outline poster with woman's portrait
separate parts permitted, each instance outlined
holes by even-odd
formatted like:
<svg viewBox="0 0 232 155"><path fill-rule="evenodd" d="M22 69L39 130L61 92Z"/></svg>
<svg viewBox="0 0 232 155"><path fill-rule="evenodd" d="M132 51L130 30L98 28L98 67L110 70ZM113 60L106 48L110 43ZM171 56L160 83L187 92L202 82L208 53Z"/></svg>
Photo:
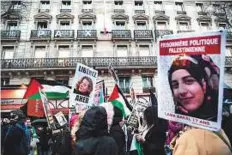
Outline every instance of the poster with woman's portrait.
<svg viewBox="0 0 232 155"><path fill-rule="evenodd" d="M158 43L159 48L158 63L158 113L159 117L193 126L216 131L221 128L222 110L223 88L225 53L225 31L213 31L215 32L195 33L191 33L172 35L164 36L164 38L160 39Z"/></svg>
<svg viewBox="0 0 232 155"><path fill-rule="evenodd" d="M98 74L97 70L94 70L94 69L79 63L78 62L75 74L73 79L71 92L70 95L70 105L71 107L75 107L77 111L83 110L93 105L93 100L94 98L96 81Z"/></svg>
<svg viewBox="0 0 232 155"><path fill-rule="evenodd" d="M100 104L105 102L105 87L104 80L100 80L102 81L97 82L95 88L94 101L94 105L96 106L100 105Z"/></svg>

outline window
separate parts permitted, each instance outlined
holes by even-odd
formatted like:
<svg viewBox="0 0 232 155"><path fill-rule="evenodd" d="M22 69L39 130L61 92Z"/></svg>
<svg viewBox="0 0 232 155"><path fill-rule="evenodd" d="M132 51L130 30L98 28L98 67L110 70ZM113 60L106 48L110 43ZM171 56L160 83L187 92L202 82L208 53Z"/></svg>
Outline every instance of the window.
<svg viewBox="0 0 232 155"><path fill-rule="evenodd" d="M136 29L139 30L146 30L147 29L146 22L147 21L136 21Z"/></svg>
<svg viewBox="0 0 232 155"><path fill-rule="evenodd" d="M41 0L40 3L42 5L49 5L50 3L50 1L48 0Z"/></svg>
<svg viewBox="0 0 232 155"><path fill-rule="evenodd" d="M91 45L82 45L82 57L93 57L93 46Z"/></svg>
<svg viewBox="0 0 232 155"><path fill-rule="evenodd" d="M83 1L83 9L88 10L94 9L93 8L92 1Z"/></svg>
<svg viewBox="0 0 232 155"><path fill-rule="evenodd" d="M92 4L92 1L83 1L83 4L86 5Z"/></svg>
<svg viewBox="0 0 232 155"><path fill-rule="evenodd" d="M209 30L209 23L200 22L202 23L200 23L201 31L205 31Z"/></svg>
<svg viewBox="0 0 232 155"><path fill-rule="evenodd" d="M70 21L60 21L60 29L70 29Z"/></svg>
<svg viewBox="0 0 232 155"><path fill-rule="evenodd" d="M57 76L56 81L64 85L69 85L69 77L58 77Z"/></svg>
<svg viewBox="0 0 232 155"><path fill-rule="evenodd" d="M150 54L149 45L139 45L139 56L149 56Z"/></svg>
<svg viewBox="0 0 232 155"><path fill-rule="evenodd" d="M66 7L67 5L68 7L71 6L71 1L62 1L62 6Z"/></svg>
<svg viewBox="0 0 232 155"><path fill-rule="evenodd" d="M130 77L119 77L119 83L121 90L122 88L123 93L129 93L130 79Z"/></svg>
<svg viewBox="0 0 232 155"><path fill-rule="evenodd" d="M123 1L114 1L114 4L120 6L124 5L123 4Z"/></svg>
<svg viewBox="0 0 232 155"><path fill-rule="evenodd" d="M58 48L59 53L58 54L58 58L66 58L70 56L70 49L68 45L60 45Z"/></svg>
<svg viewBox="0 0 232 155"><path fill-rule="evenodd" d="M1 78L1 86L5 85L9 85L10 83L10 78Z"/></svg>
<svg viewBox="0 0 232 155"><path fill-rule="evenodd" d="M226 49L226 54L224 55L228 56L232 56L232 46L227 46Z"/></svg>
<svg viewBox="0 0 232 155"><path fill-rule="evenodd" d="M14 47L12 46L5 46L4 48L3 46L2 55L3 59L13 59L14 57Z"/></svg>
<svg viewBox="0 0 232 155"><path fill-rule="evenodd" d="M167 28L167 23L165 22L157 22L156 29L159 30L166 30Z"/></svg>
<svg viewBox="0 0 232 155"><path fill-rule="evenodd" d="M45 46L36 46L35 49L35 53L34 58L46 58L46 52L47 54Z"/></svg>
<svg viewBox="0 0 232 155"><path fill-rule="evenodd" d="M137 7L143 6L143 1L135 1L135 6L139 6Z"/></svg>
<svg viewBox="0 0 232 155"><path fill-rule="evenodd" d="M48 0L41 0L40 3L40 9L44 10L48 9L49 11L50 7L50 1Z"/></svg>
<svg viewBox="0 0 232 155"><path fill-rule="evenodd" d="M21 9L21 1L12 1L12 9Z"/></svg>
<svg viewBox="0 0 232 155"><path fill-rule="evenodd" d="M37 25L37 29L39 30L43 29L47 29L48 27L48 26L47 22L38 22Z"/></svg>
<svg viewBox="0 0 232 155"><path fill-rule="evenodd" d="M128 50L127 45L117 45L117 57L127 57L128 55Z"/></svg>
<svg viewBox="0 0 232 155"><path fill-rule="evenodd" d="M182 2L177 2L175 3L177 11L183 12L184 11L183 4Z"/></svg>
<svg viewBox="0 0 232 155"><path fill-rule="evenodd" d="M227 25L226 23L218 23L218 28L221 29L226 29Z"/></svg>
<svg viewBox="0 0 232 155"><path fill-rule="evenodd" d="M162 5L162 1L154 1L155 9L155 10L160 11L164 10L163 9Z"/></svg>
<svg viewBox="0 0 232 155"><path fill-rule="evenodd" d="M115 29L118 30L125 30L125 21L115 21Z"/></svg>
<svg viewBox="0 0 232 155"><path fill-rule="evenodd" d="M202 12L203 10L203 3L196 3L197 12Z"/></svg>
<svg viewBox="0 0 232 155"><path fill-rule="evenodd" d="M82 29L86 30L90 30L93 29L92 21L82 21Z"/></svg>
<svg viewBox="0 0 232 155"><path fill-rule="evenodd" d="M179 22L179 30L189 30L189 23L187 22Z"/></svg>
<svg viewBox="0 0 232 155"><path fill-rule="evenodd" d="M17 21L9 21L7 24L7 30L17 30L18 29L18 25Z"/></svg>
<svg viewBox="0 0 232 155"><path fill-rule="evenodd" d="M142 76L143 90L143 92L148 92L149 90L149 88L153 87L153 78L150 76Z"/></svg>

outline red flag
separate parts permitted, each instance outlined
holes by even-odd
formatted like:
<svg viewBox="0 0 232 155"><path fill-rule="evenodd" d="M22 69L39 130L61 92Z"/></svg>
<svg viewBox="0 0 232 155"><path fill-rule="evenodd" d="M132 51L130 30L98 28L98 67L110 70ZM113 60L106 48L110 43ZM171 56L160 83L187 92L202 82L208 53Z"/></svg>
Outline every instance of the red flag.
<svg viewBox="0 0 232 155"><path fill-rule="evenodd" d="M26 99L32 99L35 97L33 96L38 96L39 94L39 88L42 89L43 87L42 86L37 80L33 79L30 81L30 83L25 94L23 98ZM37 99L40 99L40 97L37 97Z"/></svg>
<svg viewBox="0 0 232 155"><path fill-rule="evenodd" d="M45 116L43 106L42 100L28 100L27 105L27 115L30 116L39 117L43 117Z"/></svg>

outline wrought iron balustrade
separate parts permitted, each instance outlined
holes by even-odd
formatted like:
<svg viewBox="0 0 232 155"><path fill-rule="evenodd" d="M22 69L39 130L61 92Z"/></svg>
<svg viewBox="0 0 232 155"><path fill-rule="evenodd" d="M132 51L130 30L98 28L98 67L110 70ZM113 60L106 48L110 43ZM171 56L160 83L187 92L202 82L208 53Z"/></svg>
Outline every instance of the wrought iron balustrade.
<svg viewBox="0 0 232 155"><path fill-rule="evenodd" d="M97 31L95 30L77 30L77 39L97 39Z"/></svg>
<svg viewBox="0 0 232 155"><path fill-rule="evenodd" d="M131 31L129 30L112 30L112 39L120 39L118 40L123 39L131 39Z"/></svg>
<svg viewBox="0 0 232 155"><path fill-rule="evenodd" d="M199 10L198 15L203 15L201 16L205 15L203 16L207 15L207 12L201 11L200 11Z"/></svg>
<svg viewBox="0 0 232 155"><path fill-rule="evenodd" d="M173 34L173 30L155 30L155 36L157 40L158 38L163 36L166 35Z"/></svg>
<svg viewBox="0 0 232 155"><path fill-rule="evenodd" d="M31 38L29 39L34 40L50 40L51 38L51 30L31 30Z"/></svg>
<svg viewBox="0 0 232 155"><path fill-rule="evenodd" d="M134 30L134 38L137 39L153 39L153 37L152 30Z"/></svg>
<svg viewBox="0 0 232 155"><path fill-rule="evenodd" d="M135 10L135 14L145 14L145 10Z"/></svg>
<svg viewBox="0 0 232 155"><path fill-rule="evenodd" d="M155 14L165 14L165 11L163 10L155 10Z"/></svg>
<svg viewBox="0 0 232 155"><path fill-rule="evenodd" d="M195 30L178 30L177 33L182 33L195 32Z"/></svg>
<svg viewBox="0 0 232 155"><path fill-rule="evenodd" d="M69 68L73 68L73 70L76 66L77 62L88 65L88 66L101 67L108 67L110 63L112 66L121 67L146 66L153 67L157 66L156 58L155 56L152 56L148 57L93 57L82 57L62 58L35 58L15 59L2 59L1 62L1 66L2 70L17 69L21 70L28 69L32 69L30 70L36 69L40 69L42 68L47 69L52 68L56 69Z"/></svg>
<svg viewBox="0 0 232 155"><path fill-rule="evenodd" d="M226 37L227 40L232 40L232 32L227 32Z"/></svg>
<svg viewBox="0 0 232 155"><path fill-rule="evenodd" d="M119 67L153 67L157 67L157 57L155 56L149 56L145 57L93 57L83 57L61 58L36 58L14 59L1 59L1 65L2 71L12 70L16 69L19 70L32 69L30 70L39 69L52 69L50 68L57 69L71 68L75 69L76 65L78 62L89 66L100 67L108 67L110 63L112 66ZM232 67L232 56L230 56L225 58L225 67Z"/></svg>
<svg viewBox="0 0 232 155"><path fill-rule="evenodd" d="M74 30L55 30L54 33L54 39L74 39Z"/></svg>
<svg viewBox="0 0 232 155"><path fill-rule="evenodd" d="M186 11L177 11L177 14L181 14L185 15L186 13Z"/></svg>
<svg viewBox="0 0 232 155"><path fill-rule="evenodd" d="M125 10L123 9L114 9L114 13L125 13Z"/></svg>
<svg viewBox="0 0 232 155"><path fill-rule="evenodd" d="M60 12L71 12L71 9L60 9Z"/></svg>
<svg viewBox="0 0 232 155"><path fill-rule="evenodd" d="M19 30L1 30L1 40L19 40L20 39L21 31Z"/></svg>
<svg viewBox="0 0 232 155"><path fill-rule="evenodd" d="M84 8L83 10L82 8L82 13L93 13L93 9L88 9Z"/></svg>

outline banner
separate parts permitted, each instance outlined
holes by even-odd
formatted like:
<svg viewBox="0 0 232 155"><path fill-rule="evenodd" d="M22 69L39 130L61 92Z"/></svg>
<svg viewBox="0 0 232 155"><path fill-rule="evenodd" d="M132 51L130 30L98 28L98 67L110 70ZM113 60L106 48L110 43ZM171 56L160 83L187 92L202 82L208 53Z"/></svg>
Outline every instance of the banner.
<svg viewBox="0 0 232 155"><path fill-rule="evenodd" d="M162 118L187 124L191 126L203 128L216 131L221 128L222 110L223 88L225 53L225 31L209 32L197 34L198 33L190 33L164 36L164 38L160 39L158 43L159 47L158 66L158 77L159 81L158 86L158 116Z"/></svg>
<svg viewBox="0 0 232 155"><path fill-rule="evenodd" d="M78 62L74 78L73 79L72 87L70 95L70 106L76 108L77 112L81 111L84 109L88 108L88 107L93 105L94 94L95 90L96 81L98 74L97 70L95 70L89 67L79 63Z"/></svg>
<svg viewBox="0 0 232 155"><path fill-rule="evenodd" d="M95 106L99 106L98 105L105 102L105 87L104 80L97 82L95 88L94 103Z"/></svg>

